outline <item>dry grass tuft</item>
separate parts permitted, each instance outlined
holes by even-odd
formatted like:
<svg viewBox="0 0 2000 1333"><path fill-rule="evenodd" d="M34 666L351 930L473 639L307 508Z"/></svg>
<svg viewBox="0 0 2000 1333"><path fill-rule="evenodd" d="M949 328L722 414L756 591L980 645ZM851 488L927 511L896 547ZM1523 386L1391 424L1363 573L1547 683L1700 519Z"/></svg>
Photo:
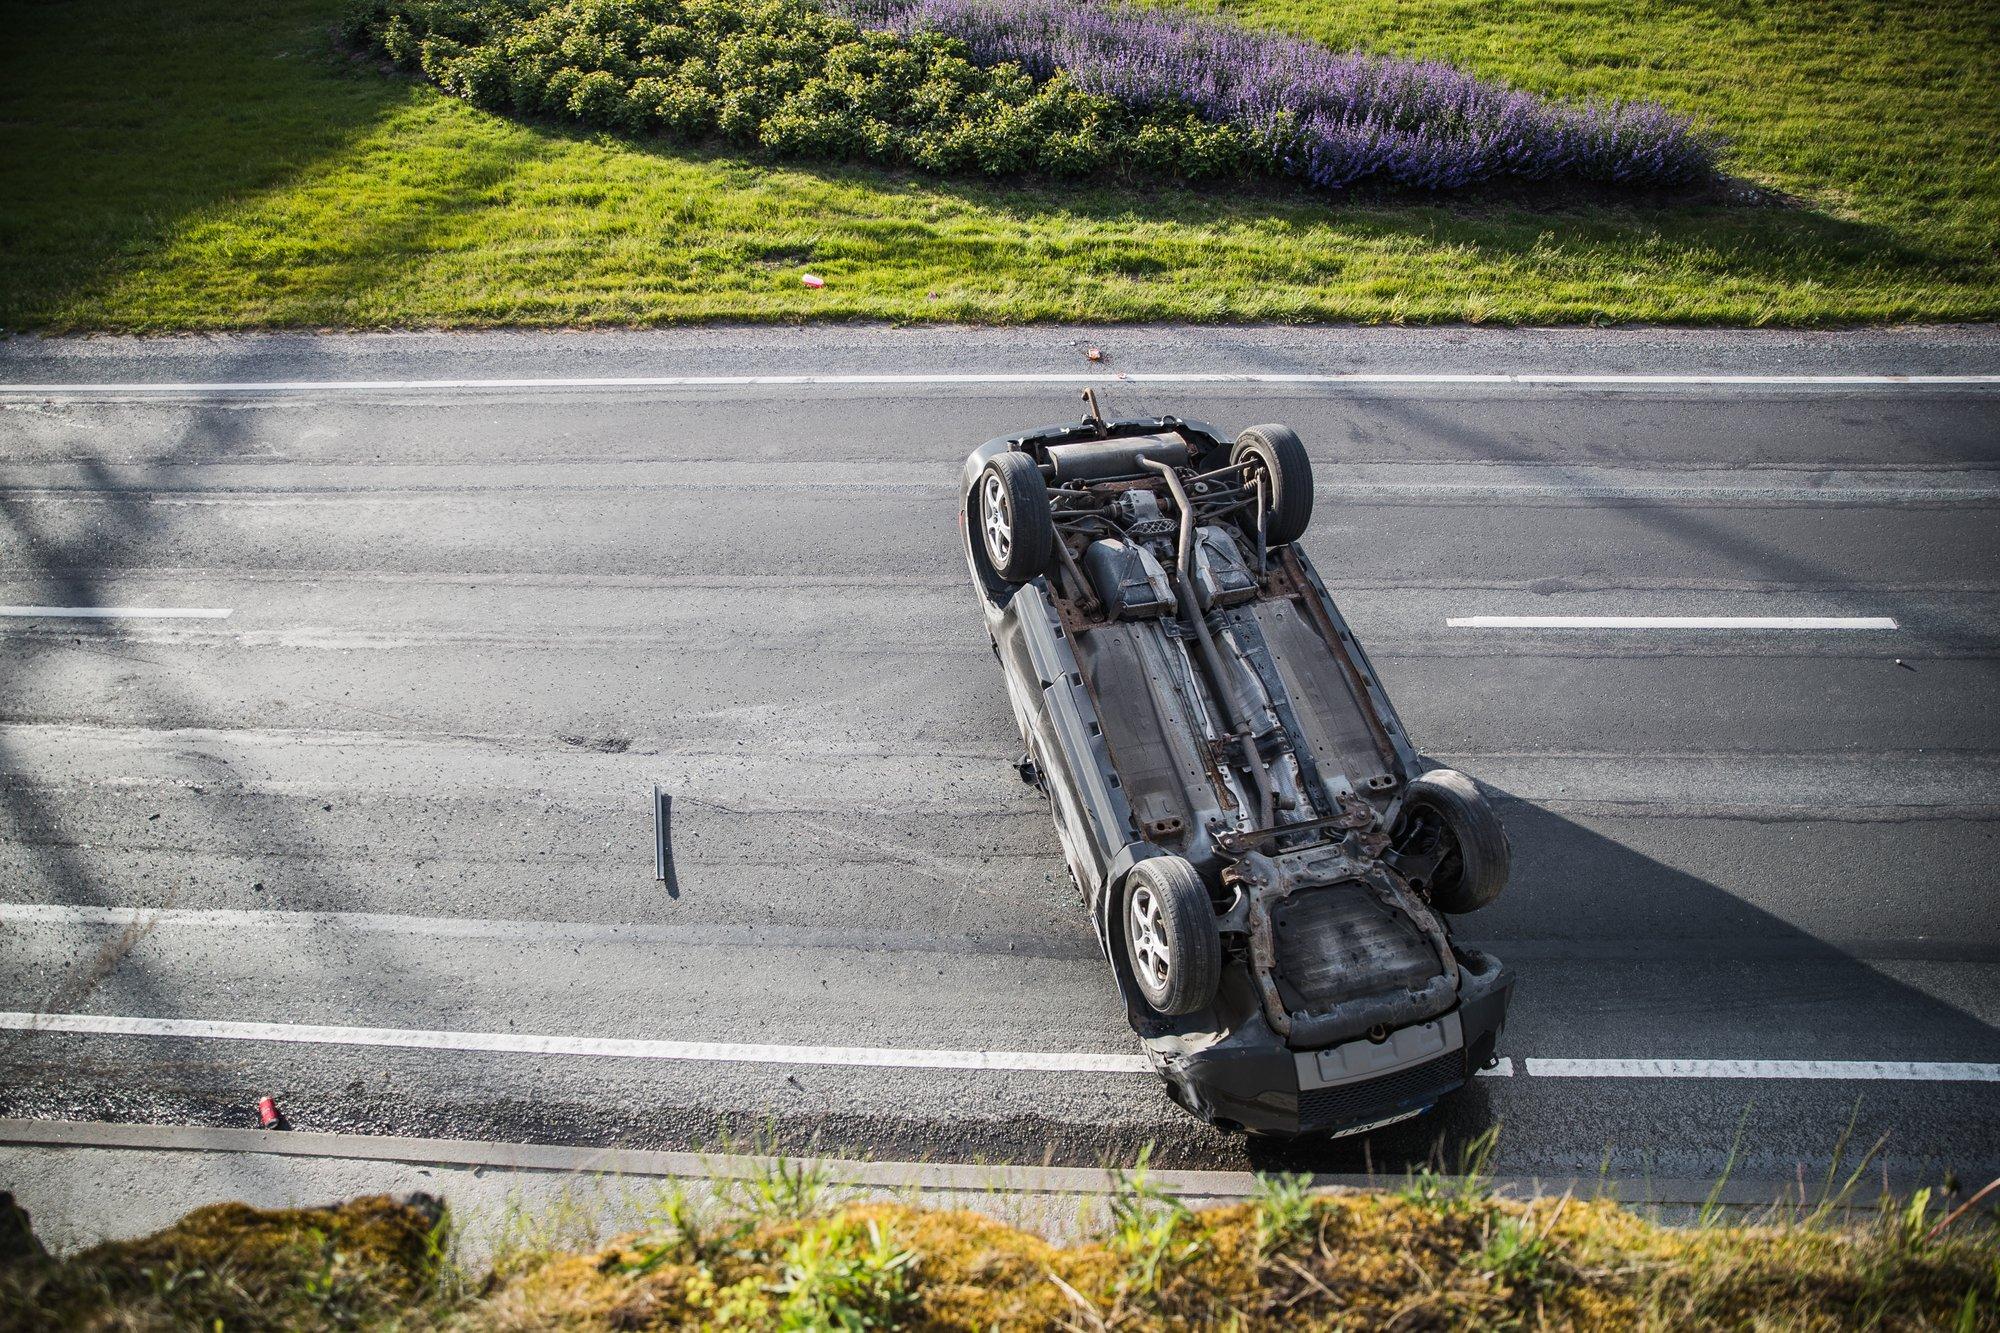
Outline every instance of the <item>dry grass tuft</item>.
<svg viewBox="0 0 2000 1333"><path fill-rule="evenodd" d="M391 1326L412 1318L427 1324L442 1291L445 1215L440 1202L421 1195L399 1202L375 1195L326 1208L269 1211L231 1203L196 1209L162 1232L137 1240L106 1243L60 1261L32 1257L0 1268L0 1330L149 1330L162 1329L273 1330Z"/></svg>
<svg viewBox="0 0 2000 1333"><path fill-rule="evenodd" d="M1142 1176L1127 1182L1103 1237L1064 1248L978 1214L889 1203L830 1204L797 1215L669 1201L654 1227L590 1252L517 1253L475 1282L441 1264L437 1210L375 1197L323 1210L263 1212L238 1205L200 1210L153 1238L99 1247L63 1262L30 1259L0 1273L0 1328L429 1328L459 1330L826 1329L1028 1330L1303 1329L2000 1329L2000 1256L1990 1226L1928 1238L1941 1212L1924 1196L1883 1206L1872 1221L1836 1226L1823 1214L1750 1226L1661 1227L1608 1200L1507 1200L1479 1190L1311 1195L1280 1181L1246 1204L1198 1213L1147 1187Z"/></svg>

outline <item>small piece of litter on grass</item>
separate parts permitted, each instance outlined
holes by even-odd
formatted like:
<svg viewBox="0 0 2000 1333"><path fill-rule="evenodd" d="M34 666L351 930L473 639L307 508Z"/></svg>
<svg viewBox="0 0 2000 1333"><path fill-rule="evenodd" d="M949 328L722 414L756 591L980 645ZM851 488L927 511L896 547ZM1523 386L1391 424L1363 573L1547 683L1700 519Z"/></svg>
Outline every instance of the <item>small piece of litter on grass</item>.
<svg viewBox="0 0 2000 1333"><path fill-rule="evenodd" d="M825 280L817 275L809 273L802 275L801 281L804 286L811 289L819 289L825 287Z"/></svg>

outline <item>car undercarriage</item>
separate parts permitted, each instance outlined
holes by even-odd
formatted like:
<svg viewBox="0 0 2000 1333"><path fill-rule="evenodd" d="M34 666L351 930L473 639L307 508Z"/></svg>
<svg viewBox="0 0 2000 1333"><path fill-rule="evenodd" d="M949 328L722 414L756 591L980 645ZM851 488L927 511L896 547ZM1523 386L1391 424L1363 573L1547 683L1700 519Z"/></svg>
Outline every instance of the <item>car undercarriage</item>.
<svg viewBox="0 0 2000 1333"><path fill-rule="evenodd" d="M987 442L968 458L962 478L964 544L1025 748L1020 772L1050 799L1061 846L1138 1033L1173 1097L1193 1113L1220 1126L1269 1135L1353 1133L1422 1112L1492 1060L1513 978L1493 957L1452 942L1447 918L1490 903L1508 879L1509 844L1489 801L1464 774L1425 767L1353 633L1299 545L1314 503L1310 462L1298 437L1284 426L1256 426L1227 441L1206 425L1167 417L1106 422L1093 402L1085 421Z"/></svg>

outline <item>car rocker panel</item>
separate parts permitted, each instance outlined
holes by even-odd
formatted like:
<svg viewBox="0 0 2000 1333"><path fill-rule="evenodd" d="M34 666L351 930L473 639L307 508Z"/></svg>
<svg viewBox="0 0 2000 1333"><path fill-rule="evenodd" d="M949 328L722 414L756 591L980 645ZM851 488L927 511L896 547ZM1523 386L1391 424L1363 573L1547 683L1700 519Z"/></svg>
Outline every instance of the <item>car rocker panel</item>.
<svg viewBox="0 0 2000 1333"><path fill-rule="evenodd" d="M1269 1135L1358 1133L1422 1113L1493 1061L1513 978L1492 956L1452 943L1447 917L1489 903L1505 883L1510 855L1503 828L1475 784L1450 770L1426 770L1358 641L1296 541L1311 514L1311 471L1298 438L1283 426L1254 427L1228 442L1208 426L1167 417L1107 422L1094 413L1082 422L990 441L971 453L961 477L964 546L1025 750L1020 772L1049 798L1062 849L1136 1031L1176 1102L1216 1125Z"/></svg>

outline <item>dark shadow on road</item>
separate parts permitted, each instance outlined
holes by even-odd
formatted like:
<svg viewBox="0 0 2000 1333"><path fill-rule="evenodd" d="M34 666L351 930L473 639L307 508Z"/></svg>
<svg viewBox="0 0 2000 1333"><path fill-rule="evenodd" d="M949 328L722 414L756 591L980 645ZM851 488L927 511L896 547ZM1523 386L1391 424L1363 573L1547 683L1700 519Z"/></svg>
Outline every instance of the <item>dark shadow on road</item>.
<svg viewBox="0 0 2000 1333"><path fill-rule="evenodd" d="M275 907L307 902L323 910L352 910L367 905L337 858L322 851L313 830L275 801L247 796L226 749L195 738L174 744L171 732L233 726L190 687L200 660L146 641L146 622L15 620L2 647L12 665L0 676L0 837L21 880L0 899L80 907L171 908L190 884L185 871L131 883L112 867L152 850L211 849L219 866L250 865L281 851L297 882L272 884L267 900ZM18 590L6 599L34 605L93 608L147 601L133 586L202 577L159 560L155 542L173 503L174 471L257 451L254 415L219 401L187 407L172 440L134 460L126 443L113 437L98 452L70 451L59 460L80 475L56 488L27 487L0 465L0 580ZM20 726L89 726L87 720L40 715L32 704L39 678L69 671L83 658L112 659L122 667L112 679L129 710L167 733L179 782L98 782L122 775L37 772L9 733ZM105 931L101 949L48 978L39 1009L187 1016L172 989L172 969L147 965L144 918L135 929ZM217 372L227 377L247 374L243 366L225 357Z"/></svg>
<svg viewBox="0 0 2000 1333"><path fill-rule="evenodd" d="M1442 513L1506 510L1547 533L1553 547L1567 518L1613 510L1632 517L1635 527L1653 534L1678 551L1697 551L1716 557L1721 566L1753 570L1768 590L1796 590L1823 597L1858 592L1872 611L1881 594L1867 591L1878 578L1872 569L1834 567L1758 538L1749 524L1724 522L1720 515L1782 510L1812 510L1829 526L1866 509L1862 506L1830 508L1805 501L1766 501L1720 508L1698 504L1633 500L1599 501L1587 506L1517 500L1495 500L1484 504L1442 509ZM1450 415L1426 407L1420 399L1374 397L1369 406L1372 417L1406 428L1411 438L1447 445L1453 455L1483 462L1529 464L1548 461L1548 448L1477 427L1468 414ZM1941 638L1960 643L1989 644L1993 627L1973 615L1934 601L1926 613ZM1349 575L1373 573L1384 566L1384 552L1350 541L1334 560L1320 561ZM1538 594L1560 593L1574 587L1599 588L1608 582L1601 571L1574 570L1534 581L1531 589ZM1630 571L1633 582L1642 587L1651 569L1646 551L1619 550L1604 553ZM1982 572L1953 566L1938 570L1939 580L1959 583ZM1487 567L1477 571L1483 579L1519 577L1520 571ZM1346 501L1340 512L1368 512L1367 502ZM1306 543L1317 548L1329 539L1309 536ZM1609 394L1598 400L1608 405L1621 400ZM1974 451L1981 462L1988 458L1982 445ZM1636 456L1628 461L1644 463L1656 460ZM1988 667L2000 672L2000 660Z"/></svg>
<svg viewBox="0 0 2000 1333"><path fill-rule="evenodd" d="M1967 1058L1996 1049L1992 1028L1960 1007L1909 985L1746 901L1743 884L1706 880L1634 850L1563 807L1501 795L1522 871L1508 901L1464 928L1515 964L1522 989L1503 1053L1542 1056L1801 1056L1815 1036L1860 1015L1897 1049L1840 1052L1835 1058ZM1150 1141L1161 1165L1243 1165L1394 1176L1432 1162L1453 1166L1476 1136L1501 1125L1494 1171L1576 1173L1604 1159L1618 1174L1697 1175L1718 1170L1742 1128L1767 1172L1826 1155L1855 1107L1857 1143L1890 1132L1893 1151L1920 1162L1945 1161L1958 1141L1990 1154L1992 1125L1911 1115L1912 1097L1954 1097L1926 1089L1811 1085L1769 1090L1736 1083L1627 1084L1522 1078L1478 1081L1431 1116L1357 1140L1283 1148L1243 1144L1182 1119L1151 1084L1133 1082L1131 1104L1099 1120L976 1121L972 1134L982 1155L1019 1161L1128 1162ZM2 575L48 600L102 606L122 577L144 577L159 513L146 489L169 469L251 448L247 412L220 405L192 410L179 440L114 486L102 457L85 455L75 504L0 491ZM707 1108L659 1108L629 1065L614 1078L636 1094L579 1105L533 1095L531 1074L471 1069L472 1057L439 1058L436 1066L467 1071L429 1104L328 1109L379 1132L433 1132L674 1146L713 1144L717 1126ZM24 778L0 727L0 784L8 837L26 849L52 901L102 906L131 900L83 855L59 790ZM895 1105L847 1103L776 1121L778 1146L845 1155L941 1157L965 1151L965 1122L915 1119ZM248 860L282 842L297 851L316 907L366 906L365 893L297 819L251 817L246 802L208 805L220 841ZM1674 507L1649 507L1644 521L1672 543L1720 545L1785 582L1820 587L1845 576ZM156 716L181 716L196 706L178 695L174 672L112 632L34 636L32 670L60 670L67 654L106 651L150 668L129 678ZM142 967L119 977L155 1014L178 1011ZM363 1065L366 1052L313 1060L329 1069ZM0 683L0 723L18 716L7 689L26 678ZM252 378L245 365L220 365L215 378ZM1842 816L1830 809L1796 817L1803 826ZM740 1137L760 1130L748 1119L730 1127ZM146 812L134 796L131 819L143 824ZM999 709L996 691L978 706Z"/></svg>

